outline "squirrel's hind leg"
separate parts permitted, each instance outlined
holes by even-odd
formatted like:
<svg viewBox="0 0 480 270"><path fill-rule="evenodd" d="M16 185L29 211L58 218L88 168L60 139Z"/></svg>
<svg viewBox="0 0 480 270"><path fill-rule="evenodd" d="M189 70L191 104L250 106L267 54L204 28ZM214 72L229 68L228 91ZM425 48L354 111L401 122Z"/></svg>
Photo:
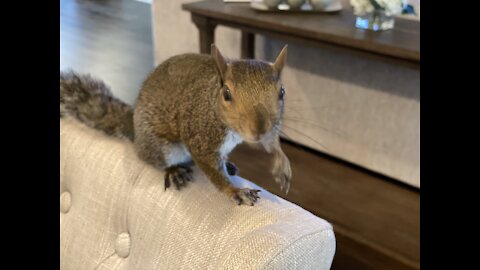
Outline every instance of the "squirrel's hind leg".
<svg viewBox="0 0 480 270"><path fill-rule="evenodd" d="M187 182L192 181L193 177L193 172L191 168L193 164L191 156L184 144L180 143L168 143L163 146L162 149L163 154L167 167L165 170L165 190L170 186L171 181L175 186L178 191L182 187L186 186Z"/></svg>
<svg viewBox="0 0 480 270"><path fill-rule="evenodd" d="M192 180L192 171L191 167L193 164L190 154L184 145L180 143L173 143L165 139L157 137L153 140L148 136L138 136L134 142L137 153L140 159L148 163L156 168L165 172L164 183L165 190L170 187L172 181L177 190L185 186L187 182Z"/></svg>
<svg viewBox="0 0 480 270"><path fill-rule="evenodd" d="M192 176L192 169L187 165L175 165L173 166L167 167L165 170L165 175L164 179L165 183L165 190L169 187L172 181L178 191L180 188L186 186L187 181L192 181L193 177Z"/></svg>

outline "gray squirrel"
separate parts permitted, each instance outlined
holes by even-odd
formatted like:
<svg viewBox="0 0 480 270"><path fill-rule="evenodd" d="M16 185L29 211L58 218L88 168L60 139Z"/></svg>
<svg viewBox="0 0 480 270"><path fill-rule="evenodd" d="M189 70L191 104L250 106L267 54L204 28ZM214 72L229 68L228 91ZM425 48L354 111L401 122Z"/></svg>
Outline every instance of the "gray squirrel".
<svg viewBox="0 0 480 270"><path fill-rule="evenodd" d="M72 117L95 129L99 130L111 136L121 137L133 141L134 147L139 158L158 169L165 171L164 185L166 190L173 183L178 190L192 180L191 166L195 163L218 189L239 204L253 205L259 198L259 190L232 186L228 175L235 175L239 172L234 164L227 161L227 157L237 144L244 142L261 146L274 157L272 173L276 182L288 193L291 180L291 169L289 160L281 149L279 135L284 109L285 90L280 79L287 55L287 45L281 50L274 63L257 60L232 60L224 58L216 46L212 43L210 55L188 53L171 57L156 67L144 82L135 105L131 106L114 97L107 86L101 81L84 74L80 75L72 71L60 72L60 118L67 116Z"/></svg>

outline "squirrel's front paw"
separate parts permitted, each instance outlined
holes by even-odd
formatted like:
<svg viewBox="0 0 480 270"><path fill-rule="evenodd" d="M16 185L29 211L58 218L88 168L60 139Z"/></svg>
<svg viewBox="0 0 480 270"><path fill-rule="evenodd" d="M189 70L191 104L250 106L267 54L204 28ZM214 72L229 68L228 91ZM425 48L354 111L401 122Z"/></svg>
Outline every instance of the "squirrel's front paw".
<svg viewBox="0 0 480 270"><path fill-rule="evenodd" d="M291 180L291 176L290 176L284 172L278 172L274 177L276 183L280 184L280 187L283 192L284 190L287 195L288 193L290 188Z"/></svg>
<svg viewBox="0 0 480 270"><path fill-rule="evenodd" d="M187 181L191 181L192 179L192 169L186 166L176 165L177 166L172 166L165 169L165 190L169 187L170 187L171 182L173 182L177 190L186 185Z"/></svg>
<svg viewBox="0 0 480 270"><path fill-rule="evenodd" d="M237 202L239 206L240 205L243 204L253 206L256 201L260 198L257 193L261 191L262 190L250 189L249 188L239 189L235 188L233 192L233 197L232 195L233 200Z"/></svg>
<svg viewBox="0 0 480 270"><path fill-rule="evenodd" d="M274 161L274 166L272 172L273 175L275 180L280 186L281 190L288 194L290 187L292 174L289 160L286 156L282 155L281 157L275 160Z"/></svg>

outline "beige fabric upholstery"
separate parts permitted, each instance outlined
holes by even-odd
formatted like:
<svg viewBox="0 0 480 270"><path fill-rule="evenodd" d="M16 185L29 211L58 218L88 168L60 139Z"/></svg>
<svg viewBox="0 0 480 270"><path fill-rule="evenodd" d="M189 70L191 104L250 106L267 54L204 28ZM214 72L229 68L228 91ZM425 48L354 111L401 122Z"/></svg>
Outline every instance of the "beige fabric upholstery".
<svg viewBox="0 0 480 270"><path fill-rule="evenodd" d="M238 206L214 188L201 172L195 169L195 181L182 191L164 190L163 173L138 160L130 142L107 137L71 119L62 119L60 123L61 137L60 190L60 256L61 270L88 269L283 269L330 269L336 246L335 237L330 224L297 206L263 190L260 194L262 198L256 206ZM237 176L233 181L240 186L257 186Z"/></svg>

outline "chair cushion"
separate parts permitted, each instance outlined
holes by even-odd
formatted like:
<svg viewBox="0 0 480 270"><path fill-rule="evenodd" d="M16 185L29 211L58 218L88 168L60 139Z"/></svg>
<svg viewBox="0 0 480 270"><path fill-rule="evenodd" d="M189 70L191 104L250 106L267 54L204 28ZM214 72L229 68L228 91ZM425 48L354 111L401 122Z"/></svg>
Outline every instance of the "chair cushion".
<svg viewBox="0 0 480 270"><path fill-rule="evenodd" d="M231 177L236 186L259 188L261 198L255 206L237 205L214 187L200 170L194 167L194 180L179 192L173 188L164 191L163 172L139 160L136 155L131 142L106 136L72 119L60 119L60 221L61 269L302 269L330 269L336 245L332 227L328 222L240 177Z"/></svg>

